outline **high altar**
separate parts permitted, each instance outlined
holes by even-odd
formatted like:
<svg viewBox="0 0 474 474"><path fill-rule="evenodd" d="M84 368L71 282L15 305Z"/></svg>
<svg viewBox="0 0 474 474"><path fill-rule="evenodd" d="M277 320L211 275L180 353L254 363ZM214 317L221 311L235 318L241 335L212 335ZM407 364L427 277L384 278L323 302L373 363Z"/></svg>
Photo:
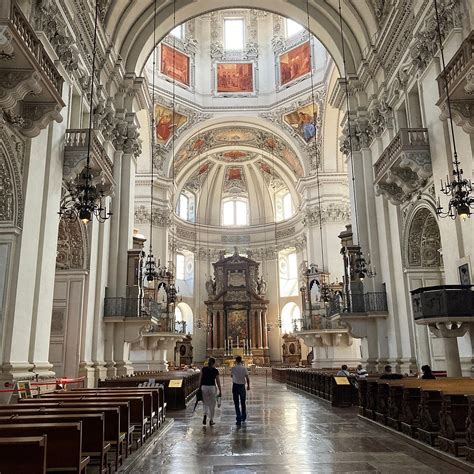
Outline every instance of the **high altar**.
<svg viewBox="0 0 474 474"><path fill-rule="evenodd" d="M207 344L207 356L212 356L220 363L227 363L237 355L241 355L246 362L261 365L269 365L269 355L267 325L267 310L269 301L265 299L266 291L266 283L263 277L259 277L259 263L249 258L240 256L236 249L233 255L226 258L222 254L218 262L214 263L214 278L210 278L206 284L209 299L205 302L208 311L209 325Z"/></svg>

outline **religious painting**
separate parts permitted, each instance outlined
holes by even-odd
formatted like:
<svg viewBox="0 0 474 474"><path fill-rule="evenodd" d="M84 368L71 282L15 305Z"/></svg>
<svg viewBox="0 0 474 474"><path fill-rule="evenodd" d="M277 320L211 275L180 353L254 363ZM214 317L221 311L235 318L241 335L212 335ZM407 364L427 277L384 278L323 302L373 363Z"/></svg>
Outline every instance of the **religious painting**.
<svg viewBox="0 0 474 474"><path fill-rule="evenodd" d="M223 155L224 157L229 158L233 160L235 160L246 157L249 154L246 152L235 150L233 151L224 152Z"/></svg>
<svg viewBox="0 0 474 474"><path fill-rule="evenodd" d="M183 53L165 44L161 44L161 57L160 72L168 77L188 86L190 85L190 58Z"/></svg>
<svg viewBox="0 0 474 474"><path fill-rule="evenodd" d="M316 104L308 104L297 109L283 116L283 120L294 129L303 140L307 143L311 141L316 136L317 130L317 118L318 110Z"/></svg>
<svg viewBox="0 0 474 474"><path fill-rule="evenodd" d="M469 265L466 263L458 267L460 283L462 285L470 285L471 283L469 268Z"/></svg>
<svg viewBox="0 0 474 474"><path fill-rule="evenodd" d="M280 85L284 85L289 83L298 78L310 73L311 69L310 43L306 42L280 55L279 59L280 77Z"/></svg>
<svg viewBox="0 0 474 474"><path fill-rule="evenodd" d="M237 336L241 340L248 338L247 325L247 316L246 311L239 310L229 311L227 322L227 327L228 337L230 337L235 341L237 340Z"/></svg>
<svg viewBox="0 0 474 474"><path fill-rule="evenodd" d="M217 93L246 93L253 92L253 63L217 63Z"/></svg>
<svg viewBox="0 0 474 474"><path fill-rule="evenodd" d="M230 128L216 134L214 138L216 142L231 143L250 143L256 140L256 136L254 131L250 129L236 128Z"/></svg>
<svg viewBox="0 0 474 474"><path fill-rule="evenodd" d="M241 180L242 178L242 169L240 168L230 168L228 169L227 178L229 180Z"/></svg>
<svg viewBox="0 0 474 474"><path fill-rule="evenodd" d="M233 271L229 270L228 273L227 277L228 281L228 286L235 287L245 287L246 283L246 280L245 273L241 271Z"/></svg>
<svg viewBox="0 0 474 474"><path fill-rule="evenodd" d="M170 108L160 105L155 105L155 132L157 143L162 144L166 144L173 134L182 126L187 122L187 117L175 111L174 116L174 122L173 119L173 112Z"/></svg>

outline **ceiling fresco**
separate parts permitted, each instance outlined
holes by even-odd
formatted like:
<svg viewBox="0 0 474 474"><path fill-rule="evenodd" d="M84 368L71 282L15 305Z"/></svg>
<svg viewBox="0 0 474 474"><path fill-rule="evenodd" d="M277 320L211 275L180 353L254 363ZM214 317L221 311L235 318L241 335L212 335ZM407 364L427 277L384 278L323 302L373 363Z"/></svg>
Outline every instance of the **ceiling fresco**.
<svg viewBox="0 0 474 474"><path fill-rule="evenodd" d="M195 193L201 190L202 187L208 176L210 171L214 165L214 163L210 161L206 161L199 166L192 174L188 179L184 187L190 191L195 192Z"/></svg>
<svg viewBox="0 0 474 474"><path fill-rule="evenodd" d="M264 151L283 161L293 172L298 178L304 176L304 170L297 156L287 143L275 134L260 129L242 126L227 126L217 129L209 130L199 133L190 139L177 151L175 161L175 172L179 173L184 167L187 164L200 155L213 149L225 146L242 146L255 148L259 150ZM227 161L240 160L245 161L244 150L230 150L221 154Z"/></svg>

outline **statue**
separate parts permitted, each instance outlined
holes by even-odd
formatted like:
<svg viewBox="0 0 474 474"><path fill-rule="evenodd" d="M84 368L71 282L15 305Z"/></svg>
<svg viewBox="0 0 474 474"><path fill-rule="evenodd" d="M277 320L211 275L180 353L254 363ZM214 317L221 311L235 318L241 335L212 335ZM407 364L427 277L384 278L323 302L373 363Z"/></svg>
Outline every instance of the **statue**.
<svg viewBox="0 0 474 474"><path fill-rule="evenodd" d="M262 275L259 280L258 278L257 281L257 293L260 295L265 295L267 291L267 284Z"/></svg>
<svg viewBox="0 0 474 474"><path fill-rule="evenodd" d="M214 296L216 291L216 281L210 276L205 285L208 296Z"/></svg>

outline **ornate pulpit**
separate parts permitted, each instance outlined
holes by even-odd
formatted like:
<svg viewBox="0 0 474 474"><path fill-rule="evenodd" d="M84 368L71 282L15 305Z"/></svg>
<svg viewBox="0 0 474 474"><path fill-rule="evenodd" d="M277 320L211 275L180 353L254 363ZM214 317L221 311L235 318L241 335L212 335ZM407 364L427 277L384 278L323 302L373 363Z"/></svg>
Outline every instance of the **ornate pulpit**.
<svg viewBox="0 0 474 474"><path fill-rule="evenodd" d="M218 262L214 263L214 278L210 278L206 284L208 299L205 303L207 307L210 329L207 342L207 355L216 358L220 363L224 363L239 355L248 361L260 365L269 365L269 355L267 325L267 315L268 301L265 297L266 293L266 283L263 277L259 277L259 263L249 258L240 256L236 249L233 255L226 258L223 253Z"/></svg>

